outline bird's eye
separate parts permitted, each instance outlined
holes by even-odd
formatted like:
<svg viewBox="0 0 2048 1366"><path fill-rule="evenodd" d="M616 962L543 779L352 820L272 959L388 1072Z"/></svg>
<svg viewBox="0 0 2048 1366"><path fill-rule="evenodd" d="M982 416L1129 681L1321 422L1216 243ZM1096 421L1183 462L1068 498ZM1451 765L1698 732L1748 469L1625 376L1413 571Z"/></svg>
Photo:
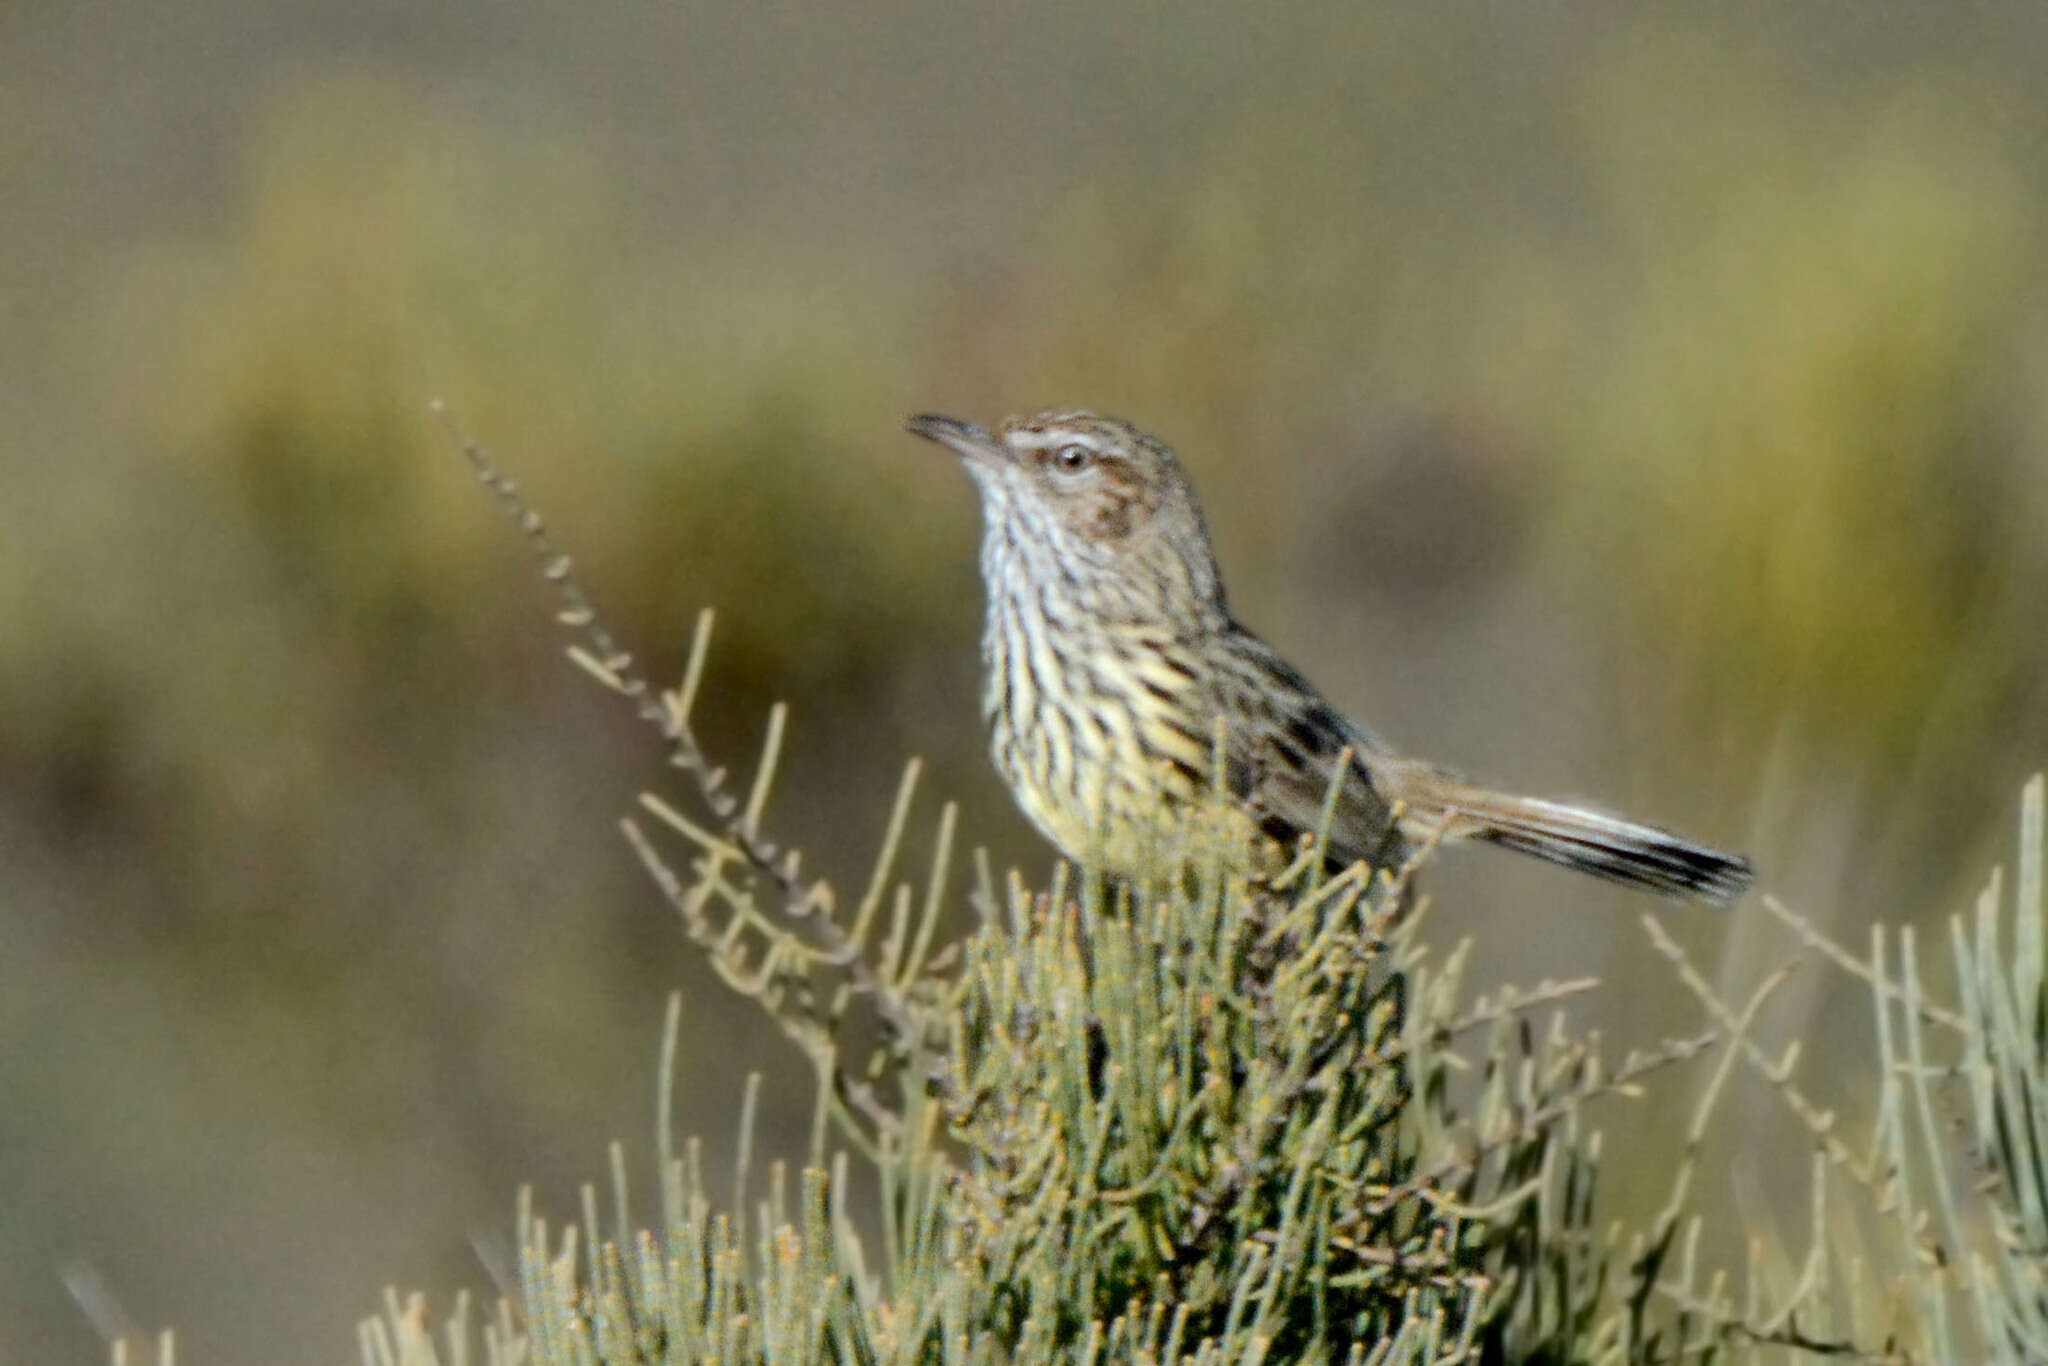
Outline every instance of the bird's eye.
<svg viewBox="0 0 2048 1366"><path fill-rule="evenodd" d="M1054 454L1054 462L1058 469L1064 473L1076 473L1087 468L1095 459L1095 452L1087 446L1077 443L1061 446Z"/></svg>

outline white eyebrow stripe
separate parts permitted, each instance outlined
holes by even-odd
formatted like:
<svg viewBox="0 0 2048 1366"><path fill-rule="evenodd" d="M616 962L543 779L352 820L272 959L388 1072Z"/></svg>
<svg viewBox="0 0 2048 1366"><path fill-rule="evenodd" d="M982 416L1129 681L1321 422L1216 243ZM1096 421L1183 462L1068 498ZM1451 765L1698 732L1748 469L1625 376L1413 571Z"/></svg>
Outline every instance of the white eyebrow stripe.
<svg viewBox="0 0 2048 1366"><path fill-rule="evenodd" d="M1021 444L1033 449L1055 449L1069 445L1080 445L1099 453L1103 448L1101 442L1091 433L1079 430L1054 428L1040 431L1027 431L1020 434L1026 438Z"/></svg>

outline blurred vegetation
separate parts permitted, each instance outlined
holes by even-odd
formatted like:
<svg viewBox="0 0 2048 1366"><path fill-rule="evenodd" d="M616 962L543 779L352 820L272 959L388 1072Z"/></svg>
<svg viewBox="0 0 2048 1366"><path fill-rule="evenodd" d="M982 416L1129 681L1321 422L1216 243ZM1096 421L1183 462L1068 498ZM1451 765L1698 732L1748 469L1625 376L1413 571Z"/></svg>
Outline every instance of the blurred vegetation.
<svg viewBox="0 0 2048 1366"><path fill-rule="evenodd" d="M1989 857L2000 794L2048 753L2040 597L2048 478L2048 330L2041 325L2048 109L2032 94L2048 36L2038 15L1905 4L1859 13L1349 8L1158 17L1137 4L975 15L701 6L599 16L514 8L483 35L442 16L315 8L289 19L215 0L129 23L36 5L0 17L0 418L0 917L0 1087L0 1356L49 1359L92 1341L53 1268L82 1257L141 1320L177 1319L211 1358L243 1361L344 1317L342 1286L458 1283L513 1181L568 1189L595 1132L634 1132L642 1084L616 1057L679 982L692 1002L677 1078L719 1134L735 1071L773 1063L773 1043L723 1011L602 832L645 755L530 629L534 602L424 411L435 394L507 444L624 636L671 678L698 607L726 609L701 725L711 740L751 741L768 697L792 699L791 762L814 776L777 799L824 871L854 877L901 756L918 751L995 865L1046 866L986 769L974 714L972 511L964 486L896 432L903 412L1088 405L1124 413L1180 445L1206 499L1239 609L1341 701L1402 745L1513 785L1583 793L1749 848L1771 886L1838 933L1957 904ZM1474 968L1641 977L1618 900L1473 858L1441 869L1445 933L1481 927ZM1759 1030L1861 1064L1863 1011L1811 977L1778 995ZM1748 914L1675 931L1731 990L1767 957ZM1765 1189L1806 1140L1761 1121L1707 1161ZM1630 1038L1678 1029L1674 993L1620 990L1586 1009ZM1608 1163L1618 1209L1662 1198L1665 1171ZM771 1095L760 1130L792 1155L810 1114Z"/></svg>

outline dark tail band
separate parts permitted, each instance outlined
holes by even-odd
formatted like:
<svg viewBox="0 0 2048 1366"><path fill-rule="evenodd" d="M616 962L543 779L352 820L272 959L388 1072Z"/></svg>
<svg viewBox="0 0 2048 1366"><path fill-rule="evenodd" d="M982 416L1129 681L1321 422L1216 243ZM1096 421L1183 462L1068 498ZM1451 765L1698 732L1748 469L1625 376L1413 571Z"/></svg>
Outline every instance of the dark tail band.
<svg viewBox="0 0 2048 1366"><path fill-rule="evenodd" d="M1452 815L1446 837L1479 839L1610 881L1673 897L1724 906L1740 897L1753 880L1753 868L1747 859L1712 849L1668 831L1574 805L1460 787L1442 794L1443 809Z"/></svg>

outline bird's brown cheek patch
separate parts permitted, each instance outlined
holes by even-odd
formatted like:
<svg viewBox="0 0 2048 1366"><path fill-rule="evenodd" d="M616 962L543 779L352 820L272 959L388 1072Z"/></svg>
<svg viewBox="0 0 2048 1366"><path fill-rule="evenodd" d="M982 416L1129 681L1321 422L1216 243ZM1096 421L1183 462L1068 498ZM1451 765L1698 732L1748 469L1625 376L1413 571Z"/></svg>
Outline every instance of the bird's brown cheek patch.
<svg viewBox="0 0 2048 1366"><path fill-rule="evenodd" d="M1133 520L1132 500L1126 496L1113 494L1098 507L1094 521L1093 533L1102 539L1119 540L1128 536L1132 530Z"/></svg>
<svg viewBox="0 0 2048 1366"><path fill-rule="evenodd" d="M1120 477L1106 480L1093 511L1091 531L1097 538L1105 540L1120 540L1130 536L1136 525L1139 517L1146 509L1146 490Z"/></svg>

